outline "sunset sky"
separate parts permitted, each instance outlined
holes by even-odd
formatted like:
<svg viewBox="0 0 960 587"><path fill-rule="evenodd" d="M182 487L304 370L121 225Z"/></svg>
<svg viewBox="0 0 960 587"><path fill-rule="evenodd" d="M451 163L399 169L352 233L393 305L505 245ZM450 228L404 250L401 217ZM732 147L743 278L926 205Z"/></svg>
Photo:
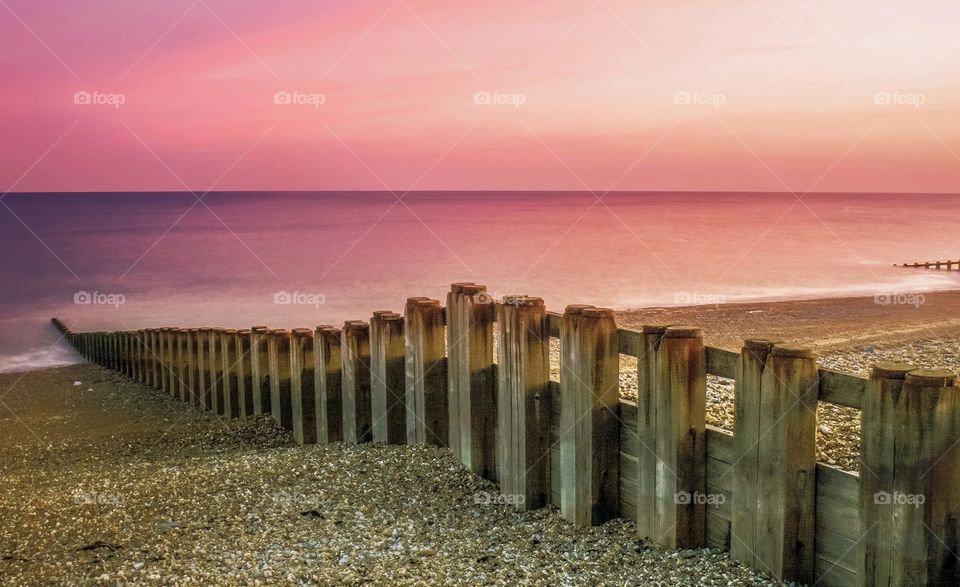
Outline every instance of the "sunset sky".
<svg viewBox="0 0 960 587"><path fill-rule="evenodd" d="M957 192L960 177L960 2L786 2L729 0L657 2L618 0L489 2L269 0L90 0L0 0L0 55L4 84L0 99L0 191L357 189L738 190Z"/></svg>

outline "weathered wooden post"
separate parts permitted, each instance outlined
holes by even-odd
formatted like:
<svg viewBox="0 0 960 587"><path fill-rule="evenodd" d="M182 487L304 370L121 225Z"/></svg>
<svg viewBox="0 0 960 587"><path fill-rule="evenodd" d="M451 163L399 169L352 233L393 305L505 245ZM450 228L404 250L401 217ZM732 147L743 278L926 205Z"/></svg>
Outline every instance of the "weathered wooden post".
<svg viewBox="0 0 960 587"><path fill-rule="evenodd" d="M254 326L251 330L251 355L250 353L253 404L253 415L272 414L270 398L271 393L269 363L268 336L269 328L265 326Z"/></svg>
<svg viewBox="0 0 960 587"><path fill-rule="evenodd" d="M176 385L174 388L175 393L181 401L186 401L188 397L188 381L189 377L188 368L187 341L187 329L176 329L175 340L177 350L176 359Z"/></svg>
<svg viewBox="0 0 960 587"><path fill-rule="evenodd" d="M138 330L131 333L131 370L133 381L141 382L141 331Z"/></svg>
<svg viewBox="0 0 960 587"><path fill-rule="evenodd" d="M372 441L372 422L370 352L370 333L369 326L365 321L346 321L342 329L341 353L342 357L342 395L344 440L349 443L358 444Z"/></svg>
<svg viewBox="0 0 960 587"><path fill-rule="evenodd" d="M398 313L389 311L375 312L370 322L372 441L393 444L405 444L407 439L406 430L405 358L403 316Z"/></svg>
<svg viewBox="0 0 960 587"><path fill-rule="evenodd" d="M210 398L210 403L209 408L215 414L219 415L223 414L223 409L224 405L223 394L224 378L222 356L221 338L223 330L222 328L208 328L207 380Z"/></svg>
<svg viewBox="0 0 960 587"><path fill-rule="evenodd" d="M209 328L199 328L196 335L197 339L195 347L197 359L197 405L202 410L209 410L211 405L209 371Z"/></svg>
<svg viewBox="0 0 960 587"><path fill-rule="evenodd" d="M620 491L619 394L619 359L618 334L612 311L608 309L573 305L567 307L561 325L560 437L560 475L561 513L565 519L579 526L600 524L618 515Z"/></svg>
<svg viewBox="0 0 960 587"><path fill-rule="evenodd" d="M290 332L284 329L270 330L268 342L269 358L271 416L286 429L292 429L292 410L290 400Z"/></svg>
<svg viewBox="0 0 960 587"><path fill-rule="evenodd" d="M225 329L221 332L220 342L223 380L221 385L223 399L222 412L227 418L236 418L240 416L239 384L238 380L236 339L237 331L233 329Z"/></svg>
<svg viewBox="0 0 960 587"><path fill-rule="evenodd" d="M406 381L407 435L407 444L427 444L446 447L449 437L449 423L447 387L447 361L445 347L443 310L437 300L421 297L411 297L406 301L404 316Z"/></svg>
<svg viewBox="0 0 960 587"><path fill-rule="evenodd" d="M494 301L483 285L467 284L453 284L447 307L447 339L449 347L448 393L450 416L450 447L469 471L492 480L496 480L496 407L495 370L493 358L493 343Z"/></svg>
<svg viewBox="0 0 960 587"><path fill-rule="evenodd" d="M320 444L343 441L343 427L341 334L340 329L330 325L320 325L314 331L314 378L316 419L316 442Z"/></svg>
<svg viewBox="0 0 960 587"><path fill-rule="evenodd" d="M749 339L744 342L738 362L735 380L735 417L734 464L730 472L733 490L730 552L732 557L751 567L756 567L756 541L766 539L757 525L757 509L760 504L758 494L759 460L760 444L767 431L761 424L761 383L763 371L769 355L777 341L762 339Z"/></svg>
<svg viewBox="0 0 960 587"><path fill-rule="evenodd" d="M757 457L753 548L753 565L778 579L807 583L814 582L814 561L816 461L815 440L819 391L819 376L815 356L809 349L785 344L774 344L767 354L763 367L758 398L746 398L747 403L753 401L759 409L755 424L747 425L748 430L757 430ZM752 506L735 495L735 511ZM753 341L751 345L753 351L763 353L763 341ZM746 439L741 439L736 442L739 449L747 451ZM756 369L757 365L744 364L744 377L751 375L745 369ZM734 523L742 524L745 517L734 517ZM752 390L748 385L744 390L747 395ZM738 527L736 535L746 533Z"/></svg>
<svg viewBox="0 0 960 587"><path fill-rule="evenodd" d="M960 453L956 445L960 427L960 394L954 373L941 370L910 370L910 365L883 364L875 366L862 400L862 426L860 492L860 584L866 586L891 585L960 585L960 567L957 556L960 546Z"/></svg>
<svg viewBox="0 0 960 587"><path fill-rule="evenodd" d="M192 405L196 405L197 399L197 366L196 337L197 329L191 328L183 330L184 364L184 375L185 391L183 399Z"/></svg>
<svg viewBox="0 0 960 587"><path fill-rule="evenodd" d="M237 351L236 367L238 375L238 395L240 404L239 411L241 417L248 417L253 415L253 386L251 352L251 330L247 329L237 331L235 344Z"/></svg>
<svg viewBox="0 0 960 587"><path fill-rule="evenodd" d="M164 327L160 329L158 345L160 368L160 390L166 394L170 394L171 384L172 380L171 373L171 366L170 327Z"/></svg>
<svg viewBox="0 0 960 587"><path fill-rule="evenodd" d="M314 385L314 348L313 331L305 328L296 328L291 331L289 338L290 351L292 428L295 440L299 444L312 444L316 442L316 415Z"/></svg>
<svg viewBox="0 0 960 587"><path fill-rule="evenodd" d="M638 350L637 447L637 494L636 515L637 531L639 536L652 539L658 535L656 520L657 498L656 482L658 465L657 450L658 433L656 419L659 378L658 353L663 335L667 329L667 325L644 325L642 328L640 349Z"/></svg>
<svg viewBox="0 0 960 587"><path fill-rule="evenodd" d="M497 461L499 469L498 474L502 493L513 498L512 503L520 510L544 507L550 500L551 402L549 380L549 329L543 299L526 296L507 296L497 307L499 361L497 371L497 410L499 439Z"/></svg>

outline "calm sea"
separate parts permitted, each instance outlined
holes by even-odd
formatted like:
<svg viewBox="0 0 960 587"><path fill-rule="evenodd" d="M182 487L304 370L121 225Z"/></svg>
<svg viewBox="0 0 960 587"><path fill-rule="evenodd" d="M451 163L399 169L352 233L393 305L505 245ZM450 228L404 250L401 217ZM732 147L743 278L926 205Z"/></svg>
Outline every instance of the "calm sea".
<svg viewBox="0 0 960 587"><path fill-rule="evenodd" d="M399 201L392 193L278 193L211 193L200 203L189 193L13 194L6 196L0 218L3 263L0 269L0 370L9 371L76 361L48 321L57 315L75 330L130 329L155 326L298 327L368 318L374 309L399 309L408 295L443 296L452 281L484 282L495 295L519 293L542 296L552 310L577 302L623 307L897 293L952 288L960 285L960 272L929 272L893 268L893 262L960 258L960 195L816 194L799 199L791 194L613 193L600 200L588 193L411 193Z"/></svg>

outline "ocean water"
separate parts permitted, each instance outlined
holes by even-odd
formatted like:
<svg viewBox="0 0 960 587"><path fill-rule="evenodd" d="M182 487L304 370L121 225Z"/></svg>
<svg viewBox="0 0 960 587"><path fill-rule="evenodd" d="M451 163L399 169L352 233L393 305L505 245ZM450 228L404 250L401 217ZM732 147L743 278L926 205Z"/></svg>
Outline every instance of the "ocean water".
<svg viewBox="0 0 960 587"><path fill-rule="evenodd" d="M453 281L484 282L495 295L518 293L541 296L554 311L571 302L626 307L900 293L957 288L960 272L910 270L891 266L897 262L960 258L960 195L814 194L800 199L792 194L672 193L614 193L600 199L589 193L428 192L398 197L389 193L210 193L200 202L190 193L9 194L0 210L0 371L13 371L77 361L48 321L56 315L77 331L169 326L302 327L368 318L375 309L400 309L408 296L443 297Z"/></svg>

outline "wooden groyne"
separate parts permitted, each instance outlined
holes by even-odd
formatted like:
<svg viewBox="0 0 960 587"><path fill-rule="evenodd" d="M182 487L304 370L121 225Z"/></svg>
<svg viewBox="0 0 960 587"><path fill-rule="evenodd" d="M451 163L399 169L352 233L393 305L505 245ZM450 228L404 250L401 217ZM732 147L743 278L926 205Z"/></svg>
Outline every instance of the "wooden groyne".
<svg viewBox="0 0 960 587"><path fill-rule="evenodd" d="M960 270L960 260L947 260L945 261L919 262L898 264L893 266L909 268L913 268L934 269L939 270L944 269L949 271L952 270Z"/></svg>
<svg viewBox="0 0 960 587"><path fill-rule="evenodd" d="M735 559L779 579L821 585L958 585L960 574L960 392L953 373L897 364L876 364L869 379L819 367L811 350L774 340L747 340L738 352L706 346L697 327L652 324L637 330L616 327L611 310L584 305L569 305L562 314L547 311L541 298L514 295L494 301L481 284L457 283L444 301L410 297L402 313L376 311L370 320L287 331L258 326L245 330L157 328L120 332L71 332L56 318L53 322L84 357L201 408L229 418L268 414L292 430L297 442L430 444L448 447L470 471L499 483L506 502L524 510L553 504L568 521L586 527L618 516L635 521L639 535L669 548L711 547L728 550ZM826 402L861 410L861 475L815 461L818 402ZM735 379L735 434L705 424L707 376ZM637 358L638 402L619 399L620 354ZM559 346L559 362L550 353L551 343Z"/></svg>

